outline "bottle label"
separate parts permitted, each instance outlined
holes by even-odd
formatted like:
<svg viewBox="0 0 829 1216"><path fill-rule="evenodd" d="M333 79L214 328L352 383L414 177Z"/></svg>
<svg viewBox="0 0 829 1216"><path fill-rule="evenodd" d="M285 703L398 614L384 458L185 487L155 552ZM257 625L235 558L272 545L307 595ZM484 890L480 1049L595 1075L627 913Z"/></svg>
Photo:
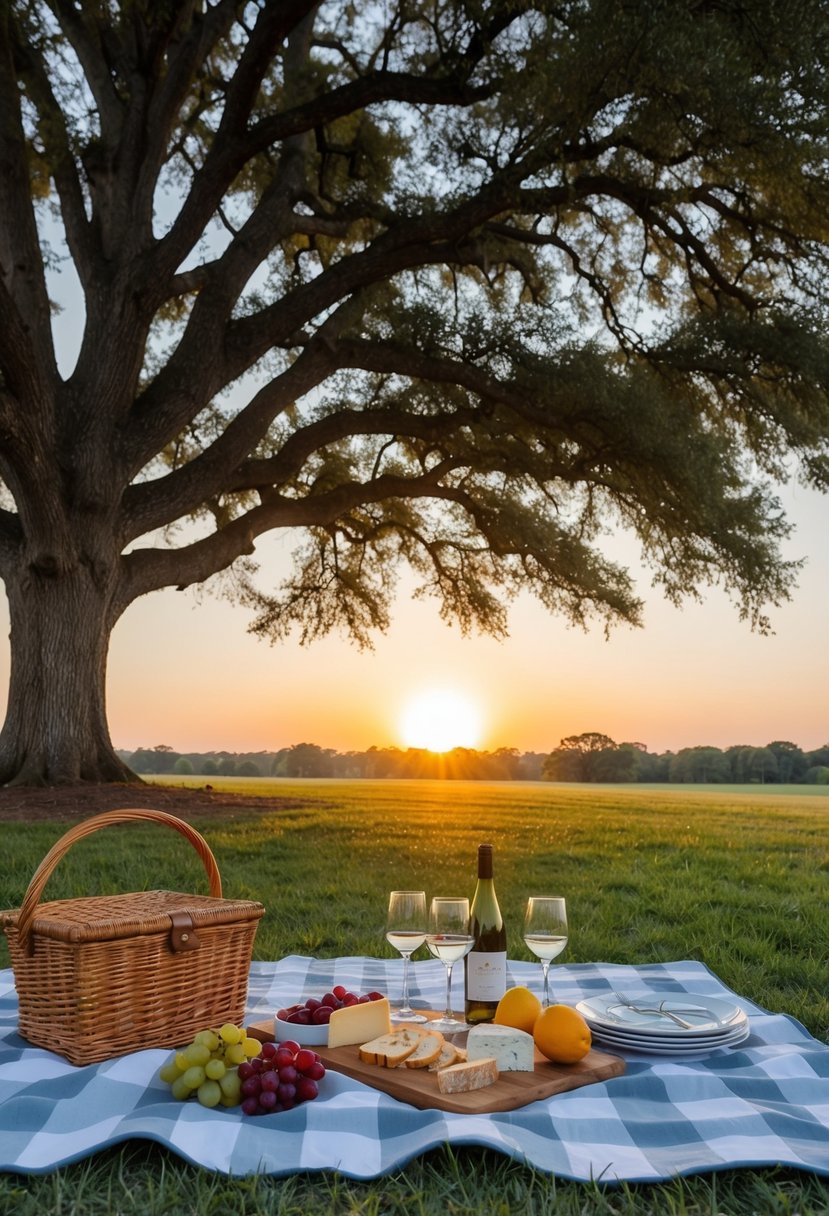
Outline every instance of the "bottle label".
<svg viewBox="0 0 829 1216"><path fill-rule="evenodd" d="M506 991L506 951L494 952L478 952L473 950L466 958L466 999L474 1001L499 1001Z"/></svg>

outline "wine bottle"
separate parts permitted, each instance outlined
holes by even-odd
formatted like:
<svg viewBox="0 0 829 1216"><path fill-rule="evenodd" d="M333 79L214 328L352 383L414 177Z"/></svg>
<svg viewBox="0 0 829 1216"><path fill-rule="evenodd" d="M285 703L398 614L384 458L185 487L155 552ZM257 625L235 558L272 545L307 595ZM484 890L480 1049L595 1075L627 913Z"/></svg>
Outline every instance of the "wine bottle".
<svg viewBox="0 0 829 1216"><path fill-rule="evenodd" d="M465 959L465 1012L467 1024L478 1024L492 1021L498 1004L506 989L506 956L507 934L496 896L493 877L493 849L491 844L480 844L478 851L478 880L470 912L470 932L474 939L474 945Z"/></svg>

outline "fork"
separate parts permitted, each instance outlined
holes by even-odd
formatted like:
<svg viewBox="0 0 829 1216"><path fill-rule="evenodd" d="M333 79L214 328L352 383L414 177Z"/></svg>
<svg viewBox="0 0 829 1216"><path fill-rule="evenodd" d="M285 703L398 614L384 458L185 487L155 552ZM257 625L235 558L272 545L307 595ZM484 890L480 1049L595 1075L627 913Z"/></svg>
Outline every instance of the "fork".
<svg viewBox="0 0 829 1216"><path fill-rule="evenodd" d="M664 1002L660 1003L660 1007L646 1007L632 1001L623 994L615 990L612 990L621 1005L635 1012L652 1014L668 1018L684 1029L695 1029L695 1025L681 1017L674 1012L664 1008Z"/></svg>

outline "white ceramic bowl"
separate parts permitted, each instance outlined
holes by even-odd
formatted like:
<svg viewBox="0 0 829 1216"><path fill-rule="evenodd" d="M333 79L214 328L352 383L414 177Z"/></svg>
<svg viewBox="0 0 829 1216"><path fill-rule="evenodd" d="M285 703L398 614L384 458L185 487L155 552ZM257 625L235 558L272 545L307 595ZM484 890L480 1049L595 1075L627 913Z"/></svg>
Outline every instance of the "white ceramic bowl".
<svg viewBox="0 0 829 1216"><path fill-rule="evenodd" d="M303 1046L326 1046L328 1041L328 1024L316 1024L306 1025L287 1022L274 1017L275 1038L277 1042L292 1040Z"/></svg>

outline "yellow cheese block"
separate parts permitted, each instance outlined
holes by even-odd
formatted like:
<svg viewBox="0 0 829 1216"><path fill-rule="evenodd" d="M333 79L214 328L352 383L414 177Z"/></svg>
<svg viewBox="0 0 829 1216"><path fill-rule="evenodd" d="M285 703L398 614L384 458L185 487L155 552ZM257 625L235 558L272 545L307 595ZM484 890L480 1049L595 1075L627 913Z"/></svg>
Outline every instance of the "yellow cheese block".
<svg viewBox="0 0 829 1216"><path fill-rule="evenodd" d="M332 1048L355 1044L362 1044L391 1031L389 1000L385 998L344 1007L332 1012L328 1026L328 1047Z"/></svg>

